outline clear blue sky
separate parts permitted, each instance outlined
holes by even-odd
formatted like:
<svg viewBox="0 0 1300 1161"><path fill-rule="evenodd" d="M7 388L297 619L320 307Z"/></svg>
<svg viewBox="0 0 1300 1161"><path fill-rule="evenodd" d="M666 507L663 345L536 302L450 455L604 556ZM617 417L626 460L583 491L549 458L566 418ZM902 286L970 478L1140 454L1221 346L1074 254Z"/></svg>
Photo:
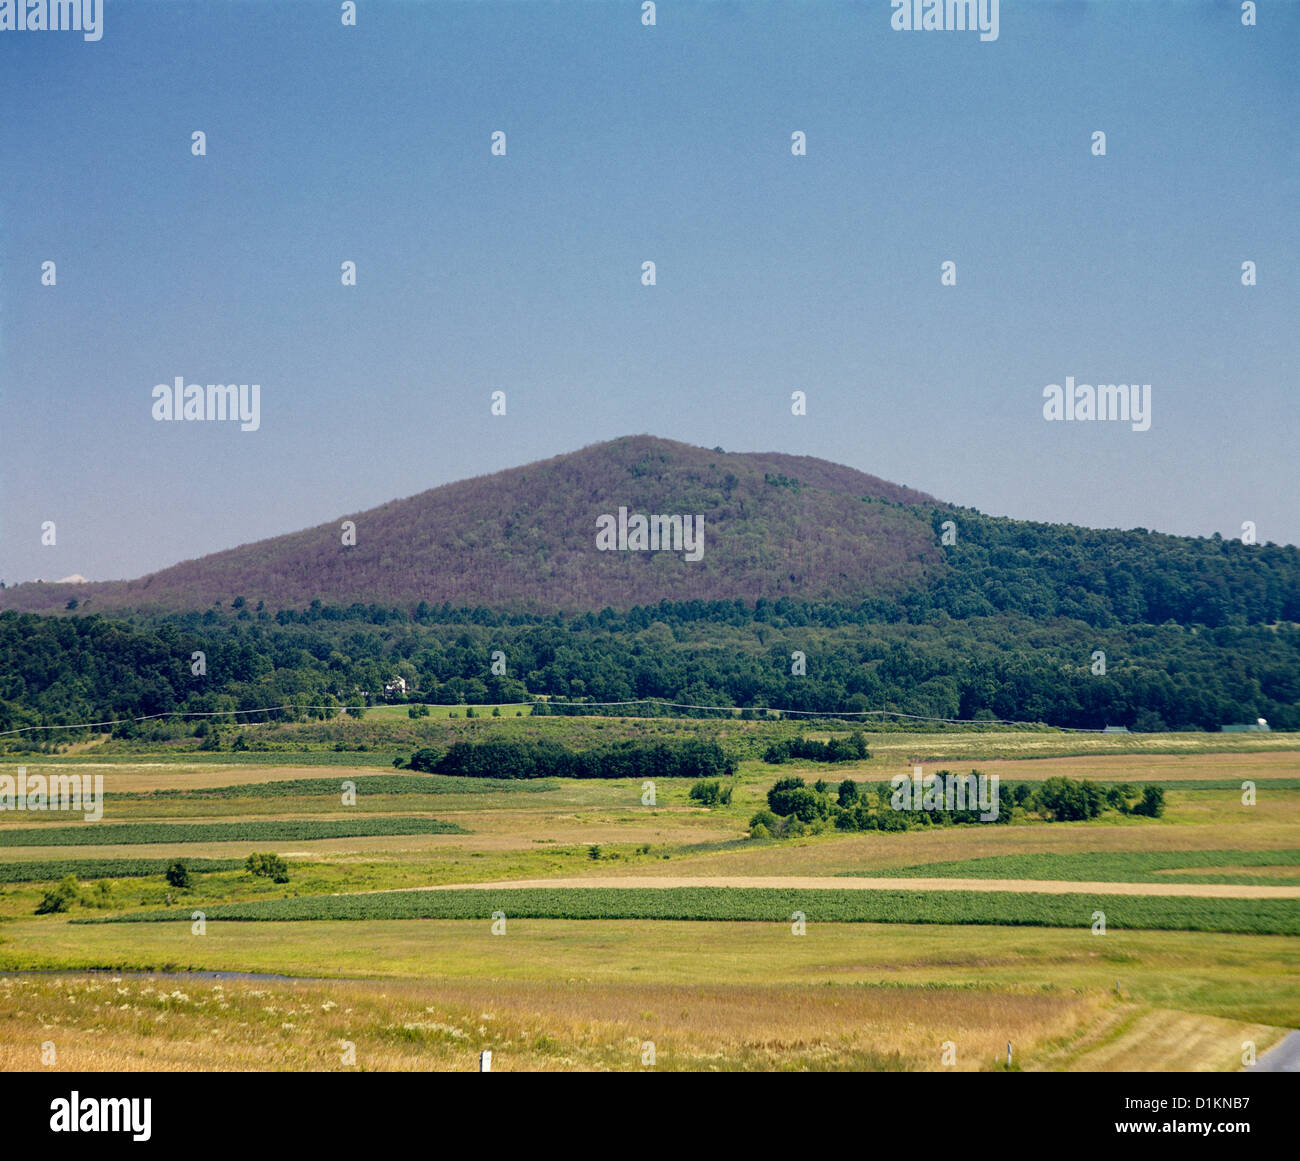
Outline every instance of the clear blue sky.
<svg viewBox="0 0 1300 1161"><path fill-rule="evenodd" d="M1256 521L1262 541L1300 542L1298 491L1300 5L1261 0L1258 28L1242 28L1236 3L1001 3L999 35L892 32L889 2L660 3L657 28L642 28L638 1L360 3L358 28L341 27L338 3L109 3L98 44L71 33L0 33L0 579L132 577L189 557L345 516L390 499L625 434L647 432L703 445L819 455L996 515L1206 535ZM1063 380L1152 383L1153 426L1044 422L1041 390ZM191 383L259 382L262 426L153 422L151 389L182 374ZM507 417L488 415L492 390L507 391ZM58 547L40 546L41 521L57 521ZM793 389L808 391L808 416L789 414ZM641 261L657 262L658 286L640 286ZM1258 262L1259 286L1239 284L1245 259ZM40 286L42 261L57 261L57 287ZM490 133L507 132L507 157L490 156ZM940 286L942 261L957 262L958 286ZM808 156L791 156L791 131L807 132ZM358 263L358 286L340 285L342 261ZM1089 153L1094 129L1108 133L1106 158ZM208 156L190 155L194 129L207 132Z"/></svg>

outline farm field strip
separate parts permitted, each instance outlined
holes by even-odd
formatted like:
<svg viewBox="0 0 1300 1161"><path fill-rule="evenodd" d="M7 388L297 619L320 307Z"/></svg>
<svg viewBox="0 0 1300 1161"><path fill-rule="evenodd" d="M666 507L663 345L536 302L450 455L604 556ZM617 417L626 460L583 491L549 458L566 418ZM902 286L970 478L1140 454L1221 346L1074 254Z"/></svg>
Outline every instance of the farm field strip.
<svg viewBox="0 0 1300 1161"><path fill-rule="evenodd" d="M976 891L1057 894L1100 894L1146 896L1279 899L1300 899L1300 885L1195 884L1057 880L935 877L863 878L804 876L691 877L679 876L634 876L630 875L535 879L434 885L397 889L405 891L572 889L644 890L701 889L762 889L792 891L810 890L925 891Z"/></svg>
<svg viewBox="0 0 1300 1161"><path fill-rule="evenodd" d="M914 889L909 890L844 890L732 887L607 888L541 887L489 890L465 887L455 890L388 891L291 897L207 906L207 921L427 919L488 918L498 911L525 919L747 921L785 925L802 916L807 922L1049 926L1089 929L1098 919L1098 904L1103 901L1106 929L1178 930L1300 935L1300 908L1290 899L1260 898L1139 896L948 890L933 892ZM70 920L72 926L104 924L175 923L190 920L190 908L184 906Z"/></svg>
<svg viewBox="0 0 1300 1161"><path fill-rule="evenodd" d="M466 833L457 824L434 819L397 816L368 816L359 818L198 823L136 823L84 824L80 826L47 825L27 828L0 828L0 847L106 846L227 842L276 842L386 835L444 834Z"/></svg>
<svg viewBox="0 0 1300 1161"><path fill-rule="evenodd" d="M1219 883L1238 882L1259 885L1287 885L1300 878L1300 849L1258 850L1225 849L1158 852L1080 852L1069 854L1016 854L945 862L923 863L893 870L894 877L951 878L1093 880L1109 882L1148 883L1174 882ZM844 871L845 877L877 877L885 872L871 871Z"/></svg>

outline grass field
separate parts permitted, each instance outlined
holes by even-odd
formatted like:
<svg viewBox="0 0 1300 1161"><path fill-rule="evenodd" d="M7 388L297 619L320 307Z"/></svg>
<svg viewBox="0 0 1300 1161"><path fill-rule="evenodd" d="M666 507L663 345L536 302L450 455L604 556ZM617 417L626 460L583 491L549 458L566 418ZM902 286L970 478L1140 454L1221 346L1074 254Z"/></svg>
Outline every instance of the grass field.
<svg viewBox="0 0 1300 1161"><path fill-rule="evenodd" d="M958 1068L988 1068L1009 1037L1023 1068L1234 1068L1247 1039L1264 1051L1300 1013L1295 939L1172 932L1112 933L1103 942L1083 930L826 924L795 938L785 926L727 923L515 921L497 938L483 921L416 921L214 924L202 938L180 924L61 926L39 938L25 920L0 949L27 946L23 967L78 969L90 963L127 970L237 969L298 975L308 982L219 981L226 996L254 994L234 1033L222 1016L166 995L214 996L212 980L120 981L96 975L13 977L9 985L25 1002L0 1001L0 1060L54 1038L62 1067L181 1067L190 1052L216 1067L340 1067L338 1038L356 1042L359 1067L472 1067L479 1047L493 1047L503 1068L641 1068L631 1043L656 1042L660 1067L903 1068L942 1070L941 1042L956 1041ZM391 1026L424 1021L456 1026L472 1035L442 1044L413 1041L391 1056ZM1154 1042L1136 1034L1146 1020L1180 1034ZM90 1007L81 997L92 982L103 990ZM292 1038L281 1035L284 1021L296 1024ZM351 978L313 983L325 973Z"/></svg>
<svg viewBox="0 0 1300 1161"><path fill-rule="evenodd" d="M1018 1069L1235 1069L1246 1040L1263 1050L1300 1021L1300 900L1221 898L1213 892L1300 888L1300 739L1293 735L1063 735L1041 730L870 734L871 759L846 765L757 761L769 723L577 718L407 719L404 707L380 707L353 724L355 748L301 753L80 753L23 759L29 773L67 767L105 775L105 821L0 812L0 972L61 970L69 976L0 976L0 1068L15 1067L53 1037L61 1068L472 1068L479 1048L494 1048L498 1069L644 1069L642 1044L654 1042L656 1069L989 1069L1012 1038ZM881 782L919 760L931 771L998 773L1004 786L1056 776L1163 786L1168 810L1159 820L1109 814L1087 823L1037 822L749 840L746 823L778 776ZM640 783L618 781L481 782L393 771L390 730L432 744L497 732L593 745L646 730L653 736L719 736L743 747L731 805L706 809L688 799L689 783L661 781L649 806ZM108 978L91 970L263 972L290 979ZM279 852L291 868L287 885L248 875L242 861L253 850ZM73 874L80 890L62 914L34 914L52 883ZM162 873L175 857L190 864L191 887L170 887ZM869 879L916 880L925 889L877 888ZM1016 890L971 890L991 880L1022 881ZM463 885L539 880L509 891ZM940 1042L956 1042L956 1065L940 1061ZM507 934L492 935L492 911L505 911ZM341 1040L356 1044L357 1065L343 1064ZM1092 934L1094 910L1106 911L1106 935ZM792 935L793 911L806 915L806 935ZM699 880L744 883L741 887L680 886ZM205 912L204 935L193 934L193 911ZM1254 805L1243 802L1242 782L1256 784ZM1159 896L1171 884L1196 896ZM780 886L806 878L816 890Z"/></svg>

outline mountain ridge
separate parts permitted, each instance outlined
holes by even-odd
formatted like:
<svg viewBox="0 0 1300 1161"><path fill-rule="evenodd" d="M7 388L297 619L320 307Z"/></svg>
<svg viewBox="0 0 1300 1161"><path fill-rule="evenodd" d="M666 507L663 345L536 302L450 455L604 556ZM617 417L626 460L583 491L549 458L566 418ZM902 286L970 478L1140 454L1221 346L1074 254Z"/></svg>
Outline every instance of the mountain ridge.
<svg viewBox="0 0 1300 1161"><path fill-rule="evenodd" d="M332 521L187 560L131 580L69 584L29 582L0 591L0 610L56 612L75 599L77 612L202 608L240 598L276 609L322 600L330 603L430 601L563 611L726 596L819 599L900 591L922 578L921 561L940 561L925 523L887 511L888 506L936 504L927 494L827 460L778 452L719 452L646 434L590 444L573 452L453 482ZM707 533L703 561L685 562L674 552L597 552L596 517L622 508L634 513L703 515ZM343 544L343 521L355 524L355 545ZM864 555L864 540L879 547Z"/></svg>
<svg viewBox="0 0 1300 1161"><path fill-rule="evenodd" d="M548 615L645 608L664 602L779 601L864 608L876 619L959 620L1013 612L1043 623L1057 617L1093 625L1174 623L1210 627L1300 621L1300 551L1297 547L1026 521L987 516L830 461L775 452L731 454L641 434L619 438L498 472L456 481L334 521L197 558L131 581L60 585L31 583L0 591L0 612L173 614L227 608L261 617L321 606L335 609L446 607ZM704 548L699 560L681 543L656 551L629 534L637 516L704 517ZM354 524L355 545L344 545L345 518ZM628 551L601 551L611 546L610 526Z"/></svg>

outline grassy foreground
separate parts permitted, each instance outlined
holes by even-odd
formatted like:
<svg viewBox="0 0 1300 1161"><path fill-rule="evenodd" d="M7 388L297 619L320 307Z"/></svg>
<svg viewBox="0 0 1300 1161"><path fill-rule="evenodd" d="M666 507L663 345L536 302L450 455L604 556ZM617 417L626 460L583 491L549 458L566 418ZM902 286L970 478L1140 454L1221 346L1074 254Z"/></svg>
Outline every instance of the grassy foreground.
<svg viewBox="0 0 1300 1161"><path fill-rule="evenodd" d="M342 1040L356 1045L356 1068L472 1068L479 1048L493 1048L498 1069L640 1069L644 1041L655 1043L658 1069L991 1069L1012 1039L1017 1068L1236 1069L1247 1040L1264 1052L1300 1014L1300 953L1293 938L1176 932L1110 932L1103 938L1079 930L812 924L804 937L779 924L624 921L599 923L512 919L500 937L483 920L211 924L202 937L183 924L77 926L26 921L6 925L0 960L6 969L231 970L292 973L298 980L113 979L106 975L0 977L0 1060L4 1067L33 1067L41 1043L55 1043L61 1068L344 1068ZM953 1042L956 1065L944 1065L940 1047Z"/></svg>

